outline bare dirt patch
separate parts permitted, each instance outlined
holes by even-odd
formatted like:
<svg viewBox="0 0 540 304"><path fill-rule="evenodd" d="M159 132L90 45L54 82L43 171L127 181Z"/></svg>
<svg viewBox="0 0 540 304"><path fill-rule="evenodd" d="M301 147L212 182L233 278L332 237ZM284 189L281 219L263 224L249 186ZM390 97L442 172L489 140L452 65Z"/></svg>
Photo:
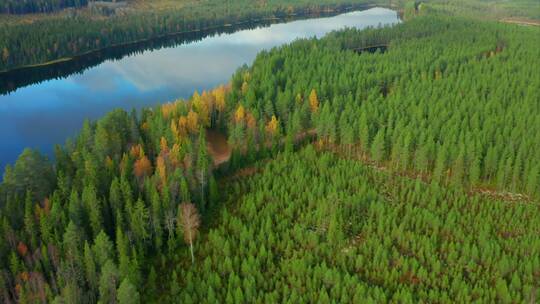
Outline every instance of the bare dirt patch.
<svg viewBox="0 0 540 304"><path fill-rule="evenodd" d="M536 26L540 26L540 20L525 19L519 18L506 18L499 20L504 23L508 23L522 25Z"/></svg>
<svg viewBox="0 0 540 304"><path fill-rule="evenodd" d="M206 134L207 144L208 151L213 160L214 164L216 167L226 162L230 159L231 153L231 149L228 143L225 135L215 130L208 129L210 130L206 130Z"/></svg>

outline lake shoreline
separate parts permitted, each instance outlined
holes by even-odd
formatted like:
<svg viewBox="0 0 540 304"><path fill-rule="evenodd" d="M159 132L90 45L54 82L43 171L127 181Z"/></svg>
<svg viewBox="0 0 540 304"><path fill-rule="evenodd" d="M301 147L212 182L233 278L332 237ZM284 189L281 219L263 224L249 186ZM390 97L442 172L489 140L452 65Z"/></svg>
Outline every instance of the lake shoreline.
<svg viewBox="0 0 540 304"><path fill-rule="evenodd" d="M45 66L22 69L14 73L0 74L0 87L5 87L7 93L0 95L0 136L6 140L0 147L0 167L14 163L25 147L36 149L52 159L54 158L54 145L64 143L68 138L72 138L81 127L85 119L96 120L114 109L131 110L152 107L159 103L189 97L196 91L200 92L214 88L230 80L230 76L239 68L252 63L259 52L300 39L322 37L332 31L348 27L363 28L400 23L396 11L378 7L370 10L355 10L349 7L347 14L341 10L325 14L311 15L315 18L279 18L251 19L235 26L226 26L221 30L198 31L192 34L176 35L171 38L155 39L149 42L117 47Z"/></svg>
<svg viewBox="0 0 540 304"><path fill-rule="evenodd" d="M135 40L125 43L112 44L105 47L91 50L69 57L63 57L45 62L19 66L14 68L6 69L0 71L0 75L23 70L41 67L52 66L57 64L64 63L110 49L120 47L132 46L137 44L170 37L186 35L201 32L215 30L226 29L233 26L239 26L245 24L252 23L255 25L262 24L265 22L278 21L296 17L309 19L319 17L330 17L350 12L367 10L379 7L381 8L396 9L398 6L390 5L366 4L359 5L351 6L345 8L327 9L315 11L311 10L306 10L300 13L292 13L277 17L278 16L262 18L249 18L242 21L197 29L193 30L185 31L172 32L164 34L153 36L149 38Z"/></svg>

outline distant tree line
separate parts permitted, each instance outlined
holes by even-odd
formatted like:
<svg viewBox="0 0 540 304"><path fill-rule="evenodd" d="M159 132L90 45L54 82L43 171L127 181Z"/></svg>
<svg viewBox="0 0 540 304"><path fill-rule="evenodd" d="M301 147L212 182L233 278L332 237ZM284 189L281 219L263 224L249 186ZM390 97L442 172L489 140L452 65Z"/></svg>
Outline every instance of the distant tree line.
<svg viewBox="0 0 540 304"><path fill-rule="evenodd" d="M77 14L71 17L63 16L51 16L30 22L4 22L0 28L0 71L27 65L43 63L62 58L68 58L90 51L105 48L112 45L123 44L156 37L172 33L196 31L208 28L272 17L284 17L292 14L319 13L328 10L338 10L365 5L368 0L327 0L319 1L315 4L306 0L290 1L278 0L266 1L260 5L248 0L236 1L223 1L211 0L188 6L181 9L150 11L136 10L128 14L106 18L95 18L82 14Z"/></svg>
<svg viewBox="0 0 540 304"><path fill-rule="evenodd" d="M103 62L108 59L119 59L148 50L155 50L168 47L172 47L224 33L233 33L240 30L251 29L268 26L279 21L275 20L266 20L239 24L236 26L231 26L220 28L214 28L202 31L191 32L186 34L165 36L159 38L123 45L111 47L77 57L72 60L59 62L49 65L37 66L16 69L6 72L0 74L0 94L8 93L16 90L22 87L55 78L63 78L76 73L82 72Z"/></svg>
<svg viewBox="0 0 540 304"><path fill-rule="evenodd" d="M78 8L86 6L88 4L88 0L21 0L0 0L0 13L13 14L43 13L47 13L57 11L66 8L71 7Z"/></svg>

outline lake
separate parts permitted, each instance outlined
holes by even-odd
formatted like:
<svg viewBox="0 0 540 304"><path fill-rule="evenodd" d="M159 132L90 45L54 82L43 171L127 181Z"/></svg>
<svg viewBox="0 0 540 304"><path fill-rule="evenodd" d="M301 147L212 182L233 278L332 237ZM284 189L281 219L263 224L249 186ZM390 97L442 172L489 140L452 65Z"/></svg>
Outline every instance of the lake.
<svg viewBox="0 0 540 304"><path fill-rule="evenodd" d="M25 147L35 148L52 157L54 144L63 144L67 138L76 135L85 119L97 119L116 107L130 110L190 96L196 91L207 90L226 82L238 67L251 63L259 51L288 43L299 38L321 36L331 31L347 27L360 28L397 23L400 19L395 11L382 8L373 8L368 10L351 12L329 17L319 17L302 20L287 20L274 24L265 23L240 26L163 38L134 45L111 48L56 65L26 69L0 74L0 171L8 164L13 164Z"/></svg>

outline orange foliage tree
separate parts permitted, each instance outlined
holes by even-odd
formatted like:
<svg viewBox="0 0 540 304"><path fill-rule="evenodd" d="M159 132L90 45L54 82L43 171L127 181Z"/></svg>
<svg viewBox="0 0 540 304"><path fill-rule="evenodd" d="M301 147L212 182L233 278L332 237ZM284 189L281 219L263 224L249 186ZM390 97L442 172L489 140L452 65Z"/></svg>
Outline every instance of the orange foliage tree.
<svg viewBox="0 0 540 304"><path fill-rule="evenodd" d="M161 137L160 142L160 153L163 155L165 155L169 153L169 150L167 141L165 137Z"/></svg>
<svg viewBox="0 0 540 304"><path fill-rule="evenodd" d="M26 255L28 251L28 247L23 242L19 242L17 246L17 251L20 255L24 257Z"/></svg>
<svg viewBox="0 0 540 304"><path fill-rule="evenodd" d="M179 137L183 137L187 136L188 128L188 121L187 117L183 116L182 115L179 119L178 124L178 129Z"/></svg>
<svg viewBox="0 0 540 304"><path fill-rule="evenodd" d="M134 158L140 158L141 155L144 155L144 152L142 146L139 144L132 146L130 150L130 156Z"/></svg>
<svg viewBox="0 0 540 304"><path fill-rule="evenodd" d="M152 166L150 160L144 155L136 161L134 165L134 173L137 178L141 179L146 176L149 176L152 172Z"/></svg>
<svg viewBox="0 0 540 304"><path fill-rule="evenodd" d="M180 145L176 143L175 143L172 148L169 154L169 159L173 167L176 168L180 165L181 159L181 154Z"/></svg>
<svg viewBox="0 0 540 304"><path fill-rule="evenodd" d="M161 106L161 108L162 114L165 119L169 119L176 110L176 103L167 103Z"/></svg>

